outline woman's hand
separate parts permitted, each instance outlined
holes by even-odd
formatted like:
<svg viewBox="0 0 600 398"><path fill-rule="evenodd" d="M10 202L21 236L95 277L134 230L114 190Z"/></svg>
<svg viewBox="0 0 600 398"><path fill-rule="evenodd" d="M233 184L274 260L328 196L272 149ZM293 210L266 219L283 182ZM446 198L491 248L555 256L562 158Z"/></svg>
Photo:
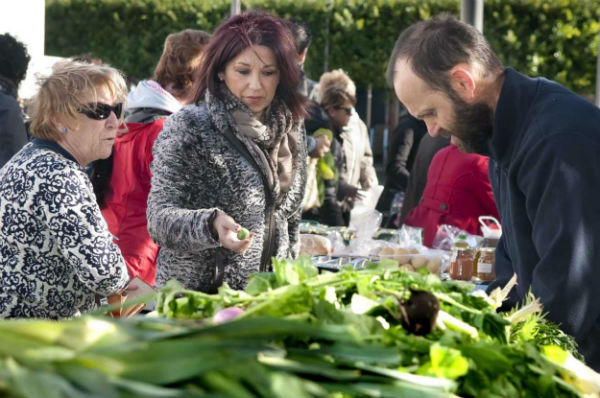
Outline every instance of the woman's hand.
<svg viewBox="0 0 600 398"><path fill-rule="evenodd" d="M237 234L241 227L240 225L236 223L234 219L222 211L218 210L218 213L213 222L213 227L217 234L221 245L230 250L240 253L244 253L249 247L252 241L254 234L252 231L247 238L242 240L238 239Z"/></svg>

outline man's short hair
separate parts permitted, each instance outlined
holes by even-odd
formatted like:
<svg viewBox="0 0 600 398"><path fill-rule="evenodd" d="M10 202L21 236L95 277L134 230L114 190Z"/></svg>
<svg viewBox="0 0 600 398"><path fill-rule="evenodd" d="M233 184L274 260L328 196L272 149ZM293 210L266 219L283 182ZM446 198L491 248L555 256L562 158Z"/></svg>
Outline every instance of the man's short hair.
<svg viewBox="0 0 600 398"><path fill-rule="evenodd" d="M432 19L419 22L410 26L401 33L395 45L387 67L386 78L389 85L393 87L394 69L397 59L402 58L408 60L414 72L429 85L432 89L444 91L448 93L452 92L449 82L447 72L458 64L463 63L472 64L482 76L499 73L505 68L483 35L474 27L459 21L454 16L443 14Z"/></svg>
<svg viewBox="0 0 600 398"><path fill-rule="evenodd" d="M0 35L0 75L14 84L12 89L16 90L21 82L25 77L30 59L31 59L24 44L6 32L5 34Z"/></svg>
<svg viewBox="0 0 600 398"><path fill-rule="evenodd" d="M300 20L294 18L290 18L285 20L286 24L288 28L291 32L294 39L295 46L298 54L300 54L308 48L311 43L312 39L312 34L310 29L308 25L304 22Z"/></svg>

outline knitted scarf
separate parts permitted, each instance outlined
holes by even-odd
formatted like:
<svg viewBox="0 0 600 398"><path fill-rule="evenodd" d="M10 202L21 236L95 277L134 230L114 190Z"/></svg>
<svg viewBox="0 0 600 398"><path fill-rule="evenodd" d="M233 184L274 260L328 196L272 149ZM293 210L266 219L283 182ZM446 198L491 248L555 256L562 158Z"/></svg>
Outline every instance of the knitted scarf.
<svg viewBox="0 0 600 398"><path fill-rule="evenodd" d="M223 83L220 89L222 100L207 93L206 103L214 117L218 114L225 115L226 126L222 127L231 129L235 136L244 144L259 166L268 181L274 197L280 199L290 189L295 173L293 166L293 161L299 154L296 140L292 132L296 126L289 110L282 102L275 98L271 104L264 112L263 122L255 117L249 108L233 95Z"/></svg>

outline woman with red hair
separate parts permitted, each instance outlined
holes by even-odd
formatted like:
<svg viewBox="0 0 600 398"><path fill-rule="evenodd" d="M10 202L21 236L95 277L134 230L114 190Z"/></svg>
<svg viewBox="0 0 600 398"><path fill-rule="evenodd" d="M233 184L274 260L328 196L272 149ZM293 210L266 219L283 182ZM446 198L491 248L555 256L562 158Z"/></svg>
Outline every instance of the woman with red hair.
<svg viewBox="0 0 600 398"><path fill-rule="evenodd" d="M269 270L271 257L294 258L298 252L298 228L306 178L306 145L302 127L306 100L297 90L300 79L294 40L282 20L270 14L259 12L247 12L228 19L217 28L205 50L205 59L199 74L199 86L195 96L195 104L184 108L168 120L154 147L154 160L151 166L153 176L148 205L148 225L151 236L161 247L157 264L157 284L161 285L173 277L187 288L213 293L223 282L236 289L244 288L251 273ZM249 238L237 233L243 226L251 231Z"/></svg>

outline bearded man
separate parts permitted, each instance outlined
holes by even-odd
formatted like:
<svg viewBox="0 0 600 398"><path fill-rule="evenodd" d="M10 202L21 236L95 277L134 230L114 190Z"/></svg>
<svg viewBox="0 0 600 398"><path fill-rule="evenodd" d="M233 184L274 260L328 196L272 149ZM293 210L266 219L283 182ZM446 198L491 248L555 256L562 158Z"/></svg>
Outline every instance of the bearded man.
<svg viewBox="0 0 600 398"><path fill-rule="evenodd" d="M513 289L504 309L523 301L530 290L541 300L550 320L558 323L565 332L574 336L588 364L596 370L600 370L600 301L597 290L600 277L600 110L586 100L555 82L541 78L529 78L510 68L505 68L482 34L472 27L448 16L442 16L409 26L396 41L388 66L387 78L399 99L411 114L425 122L431 136L450 136L452 142L464 151L490 156L489 175L503 224L503 234L496 250L496 279L487 290L506 284L515 272L518 277L518 285Z"/></svg>

